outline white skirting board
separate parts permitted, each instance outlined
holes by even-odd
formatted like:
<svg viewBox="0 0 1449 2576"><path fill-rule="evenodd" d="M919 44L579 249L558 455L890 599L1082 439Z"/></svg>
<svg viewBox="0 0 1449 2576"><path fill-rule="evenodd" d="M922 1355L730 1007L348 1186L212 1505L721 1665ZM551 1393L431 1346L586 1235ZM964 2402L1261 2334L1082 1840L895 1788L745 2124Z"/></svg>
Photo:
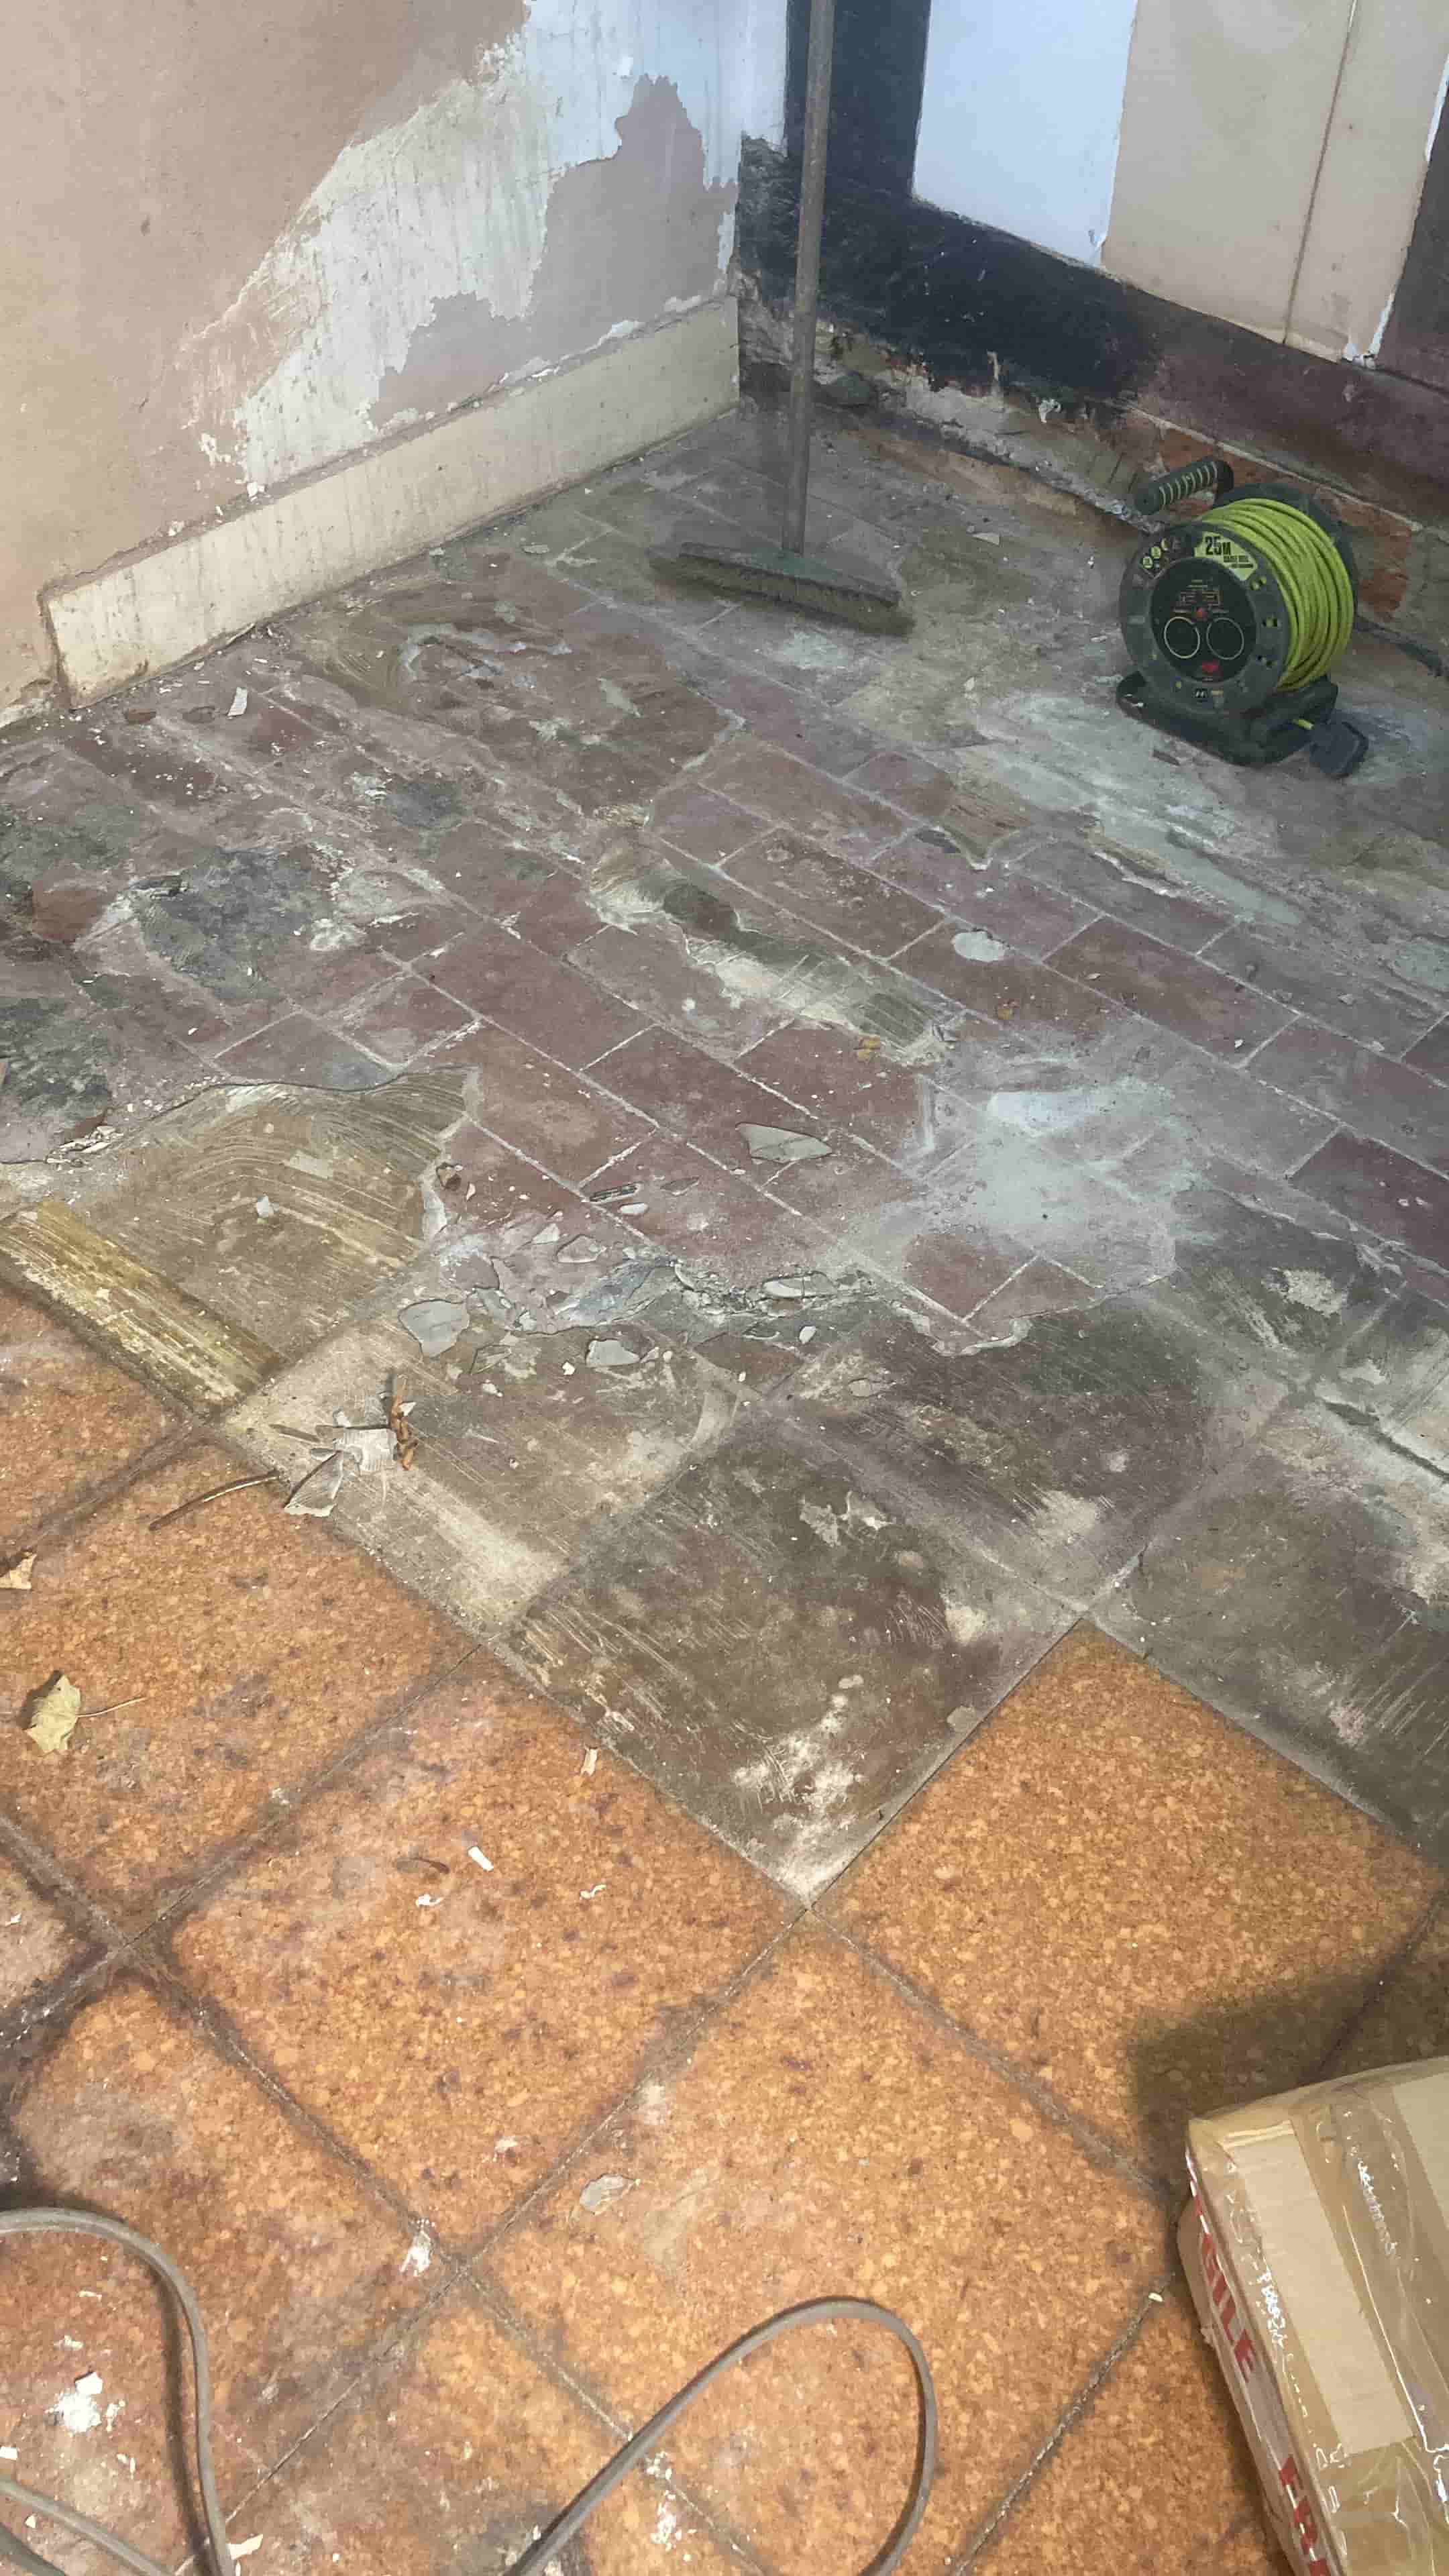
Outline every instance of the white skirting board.
<svg viewBox="0 0 1449 2576"><path fill-rule="evenodd" d="M737 314L733 298L719 300L544 378L524 382L433 426L367 451L232 515L49 591L44 598L70 703L82 705L152 672L163 670L296 605L531 501L730 409L738 397Z"/></svg>

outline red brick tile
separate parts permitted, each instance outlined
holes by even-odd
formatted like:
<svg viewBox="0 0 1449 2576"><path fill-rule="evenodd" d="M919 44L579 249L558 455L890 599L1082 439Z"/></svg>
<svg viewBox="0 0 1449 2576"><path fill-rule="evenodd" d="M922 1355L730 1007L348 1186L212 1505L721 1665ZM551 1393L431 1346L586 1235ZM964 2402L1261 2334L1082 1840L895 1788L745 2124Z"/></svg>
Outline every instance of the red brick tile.
<svg viewBox="0 0 1449 2576"><path fill-rule="evenodd" d="M695 1271L721 1277L739 1286L755 1286L762 1278L816 1267L830 1247L821 1233L742 1178L724 1170L682 1141L660 1135L631 1153L619 1169L635 1187L625 1223Z"/></svg>
<svg viewBox="0 0 1449 2576"><path fill-rule="evenodd" d="M1407 1061L1419 1070L1442 1083L1449 1083L1449 1017L1445 1017L1410 1050Z"/></svg>
<svg viewBox="0 0 1449 2576"><path fill-rule="evenodd" d="M763 1186L773 1186L774 1170L754 1167L741 1129L746 1125L788 1128L799 1123L792 1105L737 1070L662 1029L648 1030L616 1051L598 1077L642 1113L685 1137L734 1169L752 1171Z"/></svg>
<svg viewBox="0 0 1449 2576"><path fill-rule="evenodd" d="M580 1182L652 1133L646 1123L564 1068L541 1057L504 1030L488 1027L476 1030L445 1051L440 1062L472 1074L470 1108L477 1123L567 1181Z"/></svg>
<svg viewBox="0 0 1449 2576"><path fill-rule="evenodd" d="M391 1064L407 1064L427 1045L442 1037L455 1035L468 1025L473 1014L449 997L424 976L404 972L347 1024L353 1037Z"/></svg>
<svg viewBox="0 0 1449 2576"><path fill-rule="evenodd" d="M1256 1078L1331 1115L1341 1126L1440 1170L1449 1170L1449 1092L1422 1072L1387 1059L1331 1031L1305 1024L1286 1030L1259 1053L1252 1068Z"/></svg>
<svg viewBox="0 0 1449 2576"><path fill-rule="evenodd" d="M780 1167L755 1169L755 1180L823 1230L840 1250L847 1238L854 1238L874 1214L901 1201L903 1186L901 1170L847 1137L835 1134L828 1155ZM782 1123L792 1123L787 1109Z"/></svg>
<svg viewBox="0 0 1449 2576"><path fill-rule="evenodd" d="M946 927L917 944L901 962L901 970L945 994L979 1016L1011 1027L1014 1036L1069 1034L1090 1039L1122 1019L1120 1006L1096 987L1071 978L1052 967L1005 951L998 959L972 953L983 934Z"/></svg>
<svg viewBox="0 0 1449 2576"><path fill-rule="evenodd" d="M1096 1302L1100 1292L1076 1274L1048 1260L1032 1260L973 1313L973 1326L984 1337L1003 1336L1017 1325L1038 1316L1072 1311Z"/></svg>
<svg viewBox="0 0 1449 2576"><path fill-rule="evenodd" d="M440 1165L440 1187L451 1216L465 1214L472 1223L491 1229L531 1218L541 1223L565 1202L577 1208L582 1219L585 1203L564 1185L538 1170L536 1166L475 1124L465 1122L449 1139L446 1163Z"/></svg>
<svg viewBox="0 0 1449 2576"><path fill-rule="evenodd" d="M890 751L878 753L850 775L848 785L902 807L907 812L930 822L939 819L956 795L956 781L947 773L910 752Z"/></svg>
<svg viewBox="0 0 1449 2576"><path fill-rule="evenodd" d="M871 870L836 859L817 842L793 832L775 830L725 863L729 880L799 916L836 939L883 959L930 930L940 919L939 913Z"/></svg>
<svg viewBox="0 0 1449 2576"><path fill-rule="evenodd" d="M1390 1243L1397 1244L1442 1269L1449 1269L1449 1179L1370 1140L1341 1134L1331 1139L1293 1176L1298 1187L1342 1210L1353 1222Z"/></svg>
<svg viewBox="0 0 1449 2576"><path fill-rule="evenodd" d="M600 990L562 962L505 931L484 931L462 938L430 962L430 978L448 994L576 1070L638 1032L645 1025L639 1014Z"/></svg>
<svg viewBox="0 0 1449 2576"><path fill-rule="evenodd" d="M796 1023L775 1032L739 1059L740 1070L773 1089L815 1119L841 1122L879 1153L909 1164L927 1147L934 1127L934 1094L920 1074L890 1062L880 1055L862 1055L860 1041L851 1034Z"/></svg>
<svg viewBox="0 0 1449 2576"><path fill-rule="evenodd" d="M876 748L871 736L827 716L778 683L752 674L742 673L711 657L707 670L702 662L691 674L716 704L743 719L750 734L814 765L837 779L858 767Z"/></svg>
<svg viewBox="0 0 1449 2576"><path fill-rule="evenodd" d="M1019 1269L1023 1255L1018 1245L1005 1248L991 1237L957 1227L924 1228L897 1252L892 1267L903 1283L965 1320Z"/></svg>
<svg viewBox="0 0 1449 2576"><path fill-rule="evenodd" d="M473 915L457 905L420 904L417 908L400 913L397 918L376 922L374 934L380 947L397 962L410 963L434 954L477 926Z"/></svg>
<svg viewBox="0 0 1449 2576"><path fill-rule="evenodd" d="M255 1035L218 1053L214 1060L229 1082L283 1082L335 1090L374 1088L391 1078L390 1069L311 1014L295 1011Z"/></svg>
<svg viewBox="0 0 1449 2576"><path fill-rule="evenodd" d="M999 863L987 873L949 843L949 837L926 828L896 843L875 863L876 871L939 908L957 922L987 931L1024 956L1045 957L1097 916L1094 908L1034 882L1022 872Z"/></svg>
<svg viewBox="0 0 1449 2576"><path fill-rule="evenodd" d="M1359 1042L1398 1057L1416 1034L1431 1026L1434 1006L1407 992L1385 990L1365 982L1360 967L1320 948L1309 953L1234 925L1200 951L1206 961L1254 989Z"/></svg>
<svg viewBox="0 0 1449 2576"><path fill-rule="evenodd" d="M699 780L768 819L814 836L836 857L865 862L900 836L901 818L889 807L867 795L839 786L820 770L756 740L736 735L712 755L699 774Z"/></svg>
<svg viewBox="0 0 1449 2576"><path fill-rule="evenodd" d="M1068 834L1046 832L1024 838L1016 853L1017 862L1034 878L1097 910L1133 924L1163 942L1194 952L1229 925L1227 914L1179 893L1139 855L1107 842L1093 845Z"/></svg>
<svg viewBox="0 0 1449 2576"><path fill-rule="evenodd" d="M760 831L759 817L710 789L687 785L673 788L655 802L652 814L653 828L686 854L704 863L713 864L741 848Z"/></svg>
<svg viewBox="0 0 1449 2576"><path fill-rule="evenodd" d="M730 993L715 974L692 960L678 931L660 921L646 920L632 927L606 926L570 952L571 962L593 982L626 1001L635 998L647 1004L650 1018L726 1057L737 1057L779 1025L788 1011L788 1003L745 999Z"/></svg>
<svg viewBox="0 0 1449 2576"><path fill-rule="evenodd" d="M1221 1055L1252 1051L1285 1025L1286 1012L1208 965L1137 930L1104 920L1086 929L1055 954L1054 963L1061 972L1086 981L1142 1015Z"/></svg>
<svg viewBox="0 0 1449 2576"><path fill-rule="evenodd" d="M599 915L587 898L581 880L569 871L560 871L519 908L515 926L521 937L549 955L563 958L599 931Z"/></svg>

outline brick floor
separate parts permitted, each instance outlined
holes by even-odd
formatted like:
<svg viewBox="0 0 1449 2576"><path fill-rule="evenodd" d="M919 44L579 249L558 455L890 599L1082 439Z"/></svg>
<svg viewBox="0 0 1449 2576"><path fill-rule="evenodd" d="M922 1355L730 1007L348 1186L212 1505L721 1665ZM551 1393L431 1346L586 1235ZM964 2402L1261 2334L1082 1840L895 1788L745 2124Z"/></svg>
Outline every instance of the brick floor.
<svg viewBox="0 0 1449 2576"><path fill-rule="evenodd" d="M1449 1379L1449 854L1422 833L1449 751L1429 676L1380 654L1344 682L1379 724L1357 780L1222 772L1117 720L1082 560L1119 544L1100 517L983 498L821 430L821 527L918 583L912 635L872 639L668 592L647 557L670 523L763 507L775 487L771 420L748 412L100 708L0 752L0 1577L0 1991L11 2181L132 2216L192 2272L216 2347L223 2502L289 2566L505 2565L653 2402L757 2315L826 2286L888 2297L926 2334L948 2438L912 2569L1268 2567L1248 2466L1177 2295L1170 2232L1186 2117L1338 2067L1447 2050ZM864 2562L909 2470L894 2363L846 2334L736 2382L589 2538L605 2576L658 2543L708 2568ZM5 2438L30 2476L180 2559L171 2391L150 2310L100 2258L25 2243L4 2264ZM1024 695L1011 642L983 643L1004 568L969 540L989 516L1017 589L1060 604ZM69 1751L43 1756L19 1723L28 1694L62 1670L82 1695ZM55 2392L94 2367L121 2414L108 2435L65 2432ZM458 685L480 619L519 648L486 694ZM410 1404L415 1461L378 1460L391 1404ZM1402 826L1419 873L1371 863ZM1254 1875L1263 1833L1292 1865Z"/></svg>

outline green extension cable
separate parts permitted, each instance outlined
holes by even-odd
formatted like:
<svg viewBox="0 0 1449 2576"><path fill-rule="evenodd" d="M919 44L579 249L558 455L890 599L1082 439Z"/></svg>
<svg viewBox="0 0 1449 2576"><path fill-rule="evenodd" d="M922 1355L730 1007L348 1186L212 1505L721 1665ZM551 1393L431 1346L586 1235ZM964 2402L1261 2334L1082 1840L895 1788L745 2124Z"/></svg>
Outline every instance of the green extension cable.
<svg viewBox="0 0 1449 2576"><path fill-rule="evenodd" d="M1264 498L1244 498L1219 505L1197 522L1196 533L1219 532L1236 537L1259 551L1282 588L1293 627L1289 655L1276 685L1284 691L1301 688L1326 675L1348 648L1353 628L1355 603L1348 571L1336 546L1316 520L1287 502Z"/></svg>
<svg viewBox="0 0 1449 2576"><path fill-rule="evenodd" d="M534 2576L559 2554L596 2508L649 2452L686 2408L729 2368L794 2328L846 2318L881 2326L905 2348L914 2370L919 2402L917 2457L908 2499L893 2530L862 2576L888 2576L897 2567L922 2520L934 2476L937 2438L937 2404L928 2360L917 2338L898 2316L873 2302L843 2296L820 2298L781 2312L747 2333L713 2360L630 2440L514 2564L509 2576ZM172 2291L185 2319L193 2361L194 2435L203 2510L215 2576L235 2576L212 2464L212 2397L206 2339L197 2301L185 2278L162 2250L123 2222L76 2210L34 2207L0 2211L0 2235L66 2233L101 2238L145 2262ZM53 2521L105 2551L136 2576L168 2576L155 2560L75 2508L47 2497L6 2476L0 2476L0 2498ZM61 2576L52 2563L0 2522L0 2555L29 2576Z"/></svg>

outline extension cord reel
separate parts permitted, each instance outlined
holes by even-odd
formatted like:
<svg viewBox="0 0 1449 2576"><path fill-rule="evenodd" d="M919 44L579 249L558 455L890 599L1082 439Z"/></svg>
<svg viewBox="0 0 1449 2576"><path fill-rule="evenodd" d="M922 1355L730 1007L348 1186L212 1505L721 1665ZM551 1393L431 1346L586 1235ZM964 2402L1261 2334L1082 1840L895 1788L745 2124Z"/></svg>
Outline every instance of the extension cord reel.
<svg viewBox="0 0 1449 2576"><path fill-rule="evenodd" d="M1341 778L1358 766L1369 745L1361 728L1337 712L1338 690L1329 673L1351 641L1358 591L1356 566L1346 532L1324 507L1290 484L1266 484L1235 492L1231 466L1204 458L1143 486L1135 496L1138 507L1154 516L1196 493L1212 491L1222 503L1197 519L1157 529L1128 561L1118 602L1122 633L1136 665L1118 685L1117 702L1125 713L1240 765L1269 766L1306 747L1317 769Z"/></svg>

